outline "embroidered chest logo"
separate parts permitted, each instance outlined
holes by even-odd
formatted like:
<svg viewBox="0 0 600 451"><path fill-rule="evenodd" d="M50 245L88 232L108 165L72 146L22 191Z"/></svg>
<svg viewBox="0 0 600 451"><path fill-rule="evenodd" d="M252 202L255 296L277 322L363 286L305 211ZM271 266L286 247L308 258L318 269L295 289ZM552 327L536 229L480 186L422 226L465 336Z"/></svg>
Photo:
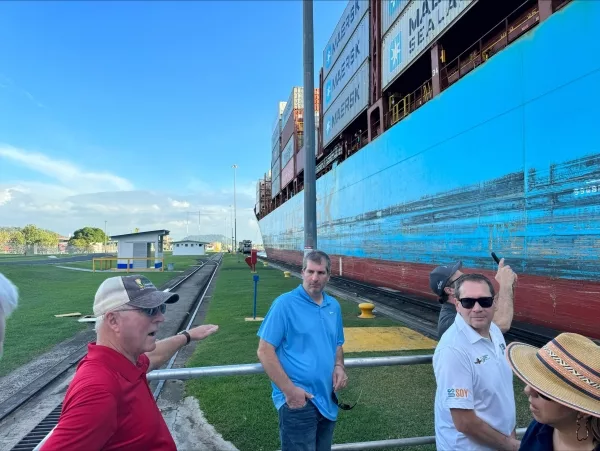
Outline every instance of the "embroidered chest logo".
<svg viewBox="0 0 600 451"><path fill-rule="evenodd" d="M503 343L502 342L499 346L501 351L504 352L506 347L507 346Z"/></svg>
<svg viewBox="0 0 600 451"><path fill-rule="evenodd" d="M489 360L489 356L487 354L477 358L474 362L476 364L481 364Z"/></svg>

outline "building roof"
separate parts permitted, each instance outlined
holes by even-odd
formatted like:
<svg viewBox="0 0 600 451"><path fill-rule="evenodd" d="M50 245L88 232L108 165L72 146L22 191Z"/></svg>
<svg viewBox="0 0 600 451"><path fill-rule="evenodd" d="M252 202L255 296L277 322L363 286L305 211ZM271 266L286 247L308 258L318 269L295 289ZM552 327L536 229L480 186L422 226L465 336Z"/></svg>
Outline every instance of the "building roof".
<svg viewBox="0 0 600 451"><path fill-rule="evenodd" d="M210 242L199 241L197 240L182 240L178 241L174 241L170 244L185 243L193 243L206 244L210 244Z"/></svg>
<svg viewBox="0 0 600 451"><path fill-rule="evenodd" d="M110 236L110 239L114 239L119 238L133 236L143 234L152 234L163 235L167 235L171 232L170 231L165 229L159 229L161 230L146 231L142 231L135 233L131 233L118 235L114 235Z"/></svg>

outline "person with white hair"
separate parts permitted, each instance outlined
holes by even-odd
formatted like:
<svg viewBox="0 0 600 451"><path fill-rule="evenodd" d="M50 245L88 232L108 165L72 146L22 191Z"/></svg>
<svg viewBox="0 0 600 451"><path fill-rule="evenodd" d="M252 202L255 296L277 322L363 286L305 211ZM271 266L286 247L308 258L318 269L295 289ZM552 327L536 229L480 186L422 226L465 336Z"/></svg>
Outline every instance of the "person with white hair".
<svg viewBox="0 0 600 451"><path fill-rule="evenodd" d="M18 306L18 289L12 282L1 273L0 274L0 359L2 359L5 334L5 326L6 320Z"/></svg>
<svg viewBox="0 0 600 451"><path fill-rule="evenodd" d="M75 376L66 393L60 418L56 427L40 446L42 451L55 450L153 450L176 451L176 445L149 388L146 373L163 365L181 348L190 342L204 339L218 330L217 325L202 325L157 342L156 333L163 321L167 305L179 301L179 294L159 291L146 277L139 275L110 277L100 285L95 297L93 309L96 319L97 341L89 344L87 356L79 363Z"/></svg>

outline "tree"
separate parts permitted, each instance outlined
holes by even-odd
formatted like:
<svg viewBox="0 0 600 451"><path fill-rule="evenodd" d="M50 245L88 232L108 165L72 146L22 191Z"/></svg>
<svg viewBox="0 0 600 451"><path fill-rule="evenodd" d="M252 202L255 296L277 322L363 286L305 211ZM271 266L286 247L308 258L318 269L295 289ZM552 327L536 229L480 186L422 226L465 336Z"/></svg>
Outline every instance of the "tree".
<svg viewBox="0 0 600 451"><path fill-rule="evenodd" d="M83 247L83 246L78 245L85 241L86 246L90 245L94 243L105 243L106 236L103 231L99 228L89 227L85 227L75 231L72 238L69 240L69 244L78 247ZM79 244L75 244L76 239Z"/></svg>
<svg viewBox="0 0 600 451"><path fill-rule="evenodd" d="M89 244L85 239L81 238L72 238L69 240L69 244L74 247L81 249L85 249L84 250L88 248Z"/></svg>
<svg viewBox="0 0 600 451"><path fill-rule="evenodd" d="M43 236L43 231L35 226L36 225L29 224L22 229L21 232L25 240L25 244L30 245L41 243Z"/></svg>
<svg viewBox="0 0 600 451"><path fill-rule="evenodd" d="M8 242L11 244L16 245L24 245L25 243L25 238L23 234L20 230L16 230L12 232L11 231Z"/></svg>

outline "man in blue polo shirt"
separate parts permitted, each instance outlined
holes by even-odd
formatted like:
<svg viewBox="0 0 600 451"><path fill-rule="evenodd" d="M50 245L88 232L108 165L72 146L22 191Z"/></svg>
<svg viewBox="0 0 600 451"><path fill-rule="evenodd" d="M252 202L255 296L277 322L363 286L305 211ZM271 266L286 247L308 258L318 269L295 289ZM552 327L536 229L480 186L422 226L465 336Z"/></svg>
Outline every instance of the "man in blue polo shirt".
<svg viewBox="0 0 600 451"><path fill-rule="evenodd" d="M257 355L273 385L272 399L279 415L279 426L282 451L330 451L338 408L335 392L346 386L347 380L344 364L343 349L344 337L340 304L323 289L329 280L331 264L329 256L322 251L312 251L303 258L302 284L292 291L279 296L273 303L258 332L260 339Z"/></svg>

